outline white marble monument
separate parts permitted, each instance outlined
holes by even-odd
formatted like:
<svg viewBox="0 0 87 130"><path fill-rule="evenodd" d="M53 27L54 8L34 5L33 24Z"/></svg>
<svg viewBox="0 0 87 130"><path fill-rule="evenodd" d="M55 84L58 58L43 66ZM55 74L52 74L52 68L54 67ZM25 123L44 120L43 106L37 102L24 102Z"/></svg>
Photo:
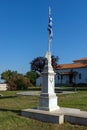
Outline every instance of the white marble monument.
<svg viewBox="0 0 87 130"><path fill-rule="evenodd" d="M46 56L47 60L46 64L42 73L42 91L40 95L39 102L39 108L40 110L44 110L51 111L59 109L59 106L57 106L57 97L54 91L54 86L55 82L54 84L54 78L55 74L53 70L53 68L51 64L51 53L49 52L47 52L45 58Z"/></svg>
<svg viewBox="0 0 87 130"><path fill-rule="evenodd" d="M52 111L60 108L59 107L58 105L57 107L57 97L54 91L54 83L55 85L54 80L55 74L53 70L53 68L51 64L51 59L50 44L53 36L52 27L52 23L51 10L49 6L49 16L48 31L48 50L45 56L47 60L43 71L42 74L42 91L40 95L39 104L39 109L43 110Z"/></svg>

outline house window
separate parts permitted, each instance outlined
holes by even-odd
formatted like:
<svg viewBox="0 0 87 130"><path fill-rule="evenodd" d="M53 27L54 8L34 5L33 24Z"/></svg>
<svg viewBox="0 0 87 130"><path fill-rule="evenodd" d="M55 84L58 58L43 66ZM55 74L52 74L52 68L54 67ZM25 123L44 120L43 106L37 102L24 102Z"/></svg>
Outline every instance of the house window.
<svg viewBox="0 0 87 130"><path fill-rule="evenodd" d="M58 79L59 81L60 77L58 74Z"/></svg>
<svg viewBox="0 0 87 130"><path fill-rule="evenodd" d="M63 77L61 74L61 79L62 81Z"/></svg>
<svg viewBox="0 0 87 130"><path fill-rule="evenodd" d="M81 72L79 75L79 79L83 78L82 77Z"/></svg>

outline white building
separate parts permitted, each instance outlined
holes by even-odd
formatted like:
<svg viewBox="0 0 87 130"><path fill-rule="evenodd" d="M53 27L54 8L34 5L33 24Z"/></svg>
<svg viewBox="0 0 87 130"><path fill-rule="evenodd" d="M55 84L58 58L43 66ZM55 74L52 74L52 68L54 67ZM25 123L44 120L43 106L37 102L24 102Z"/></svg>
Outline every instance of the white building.
<svg viewBox="0 0 87 130"><path fill-rule="evenodd" d="M4 83L0 83L0 91L6 91L8 89L8 85Z"/></svg>
<svg viewBox="0 0 87 130"><path fill-rule="evenodd" d="M56 69L56 74L55 81L56 85L65 84L65 85L69 84L67 85L72 84L87 84L87 58L81 58L83 59L74 60L73 63L69 64L62 64L57 66Z"/></svg>
<svg viewBox="0 0 87 130"><path fill-rule="evenodd" d="M81 84L87 84L87 58L81 58L83 59L74 60L73 63L69 64L61 64L56 67L55 70L56 75L55 76L55 85L58 86L62 84L63 85L67 85L78 84L76 85ZM41 78L42 77L38 78L36 82L36 86L40 86L41 84Z"/></svg>
<svg viewBox="0 0 87 130"><path fill-rule="evenodd" d="M42 76L41 76L37 78L36 81L36 86L41 86L42 84Z"/></svg>

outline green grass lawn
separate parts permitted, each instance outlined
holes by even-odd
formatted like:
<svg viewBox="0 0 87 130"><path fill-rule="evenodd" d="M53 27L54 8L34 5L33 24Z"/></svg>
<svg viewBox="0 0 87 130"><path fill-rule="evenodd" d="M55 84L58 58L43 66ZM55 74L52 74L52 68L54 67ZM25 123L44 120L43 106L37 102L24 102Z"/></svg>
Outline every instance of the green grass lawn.
<svg viewBox="0 0 87 130"><path fill-rule="evenodd" d="M78 92L73 94L62 95L58 96L59 98L59 106L65 107L76 108L87 111L87 91L82 92L84 91L79 92L81 91Z"/></svg>
<svg viewBox="0 0 87 130"><path fill-rule="evenodd" d="M0 93L4 95L3 97L0 97L0 130L87 130L87 127L85 126L74 125L67 123L60 125L56 124L48 123L41 122L33 119L27 118L21 116L21 110L24 109L29 108L33 108L38 106L38 97L36 96L20 96L16 95L17 91L8 91L6 92L0 92ZM58 97L58 102L59 106L66 107L79 108L79 109L87 111L87 91L81 91L83 92L74 93L76 94L60 95Z"/></svg>

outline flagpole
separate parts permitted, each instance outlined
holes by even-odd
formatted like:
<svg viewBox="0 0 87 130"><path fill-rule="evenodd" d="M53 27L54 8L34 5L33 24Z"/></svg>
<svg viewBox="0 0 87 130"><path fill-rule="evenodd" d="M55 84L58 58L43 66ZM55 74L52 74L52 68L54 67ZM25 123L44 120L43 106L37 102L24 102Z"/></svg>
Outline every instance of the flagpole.
<svg viewBox="0 0 87 130"><path fill-rule="evenodd" d="M50 39L49 30L48 33L48 51L50 54ZM48 20L49 20L51 9L50 11L50 7L47 9L49 9L48 12Z"/></svg>
<svg viewBox="0 0 87 130"><path fill-rule="evenodd" d="M48 15L48 19L49 19L48 23L49 21L48 26L48 51L50 54L50 46L52 38L52 34L53 36L52 31L52 23L51 12L51 8L49 6Z"/></svg>
<svg viewBox="0 0 87 130"><path fill-rule="evenodd" d="M48 33L48 51L50 54L50 42L51 44L50 38Z"/></svg>

